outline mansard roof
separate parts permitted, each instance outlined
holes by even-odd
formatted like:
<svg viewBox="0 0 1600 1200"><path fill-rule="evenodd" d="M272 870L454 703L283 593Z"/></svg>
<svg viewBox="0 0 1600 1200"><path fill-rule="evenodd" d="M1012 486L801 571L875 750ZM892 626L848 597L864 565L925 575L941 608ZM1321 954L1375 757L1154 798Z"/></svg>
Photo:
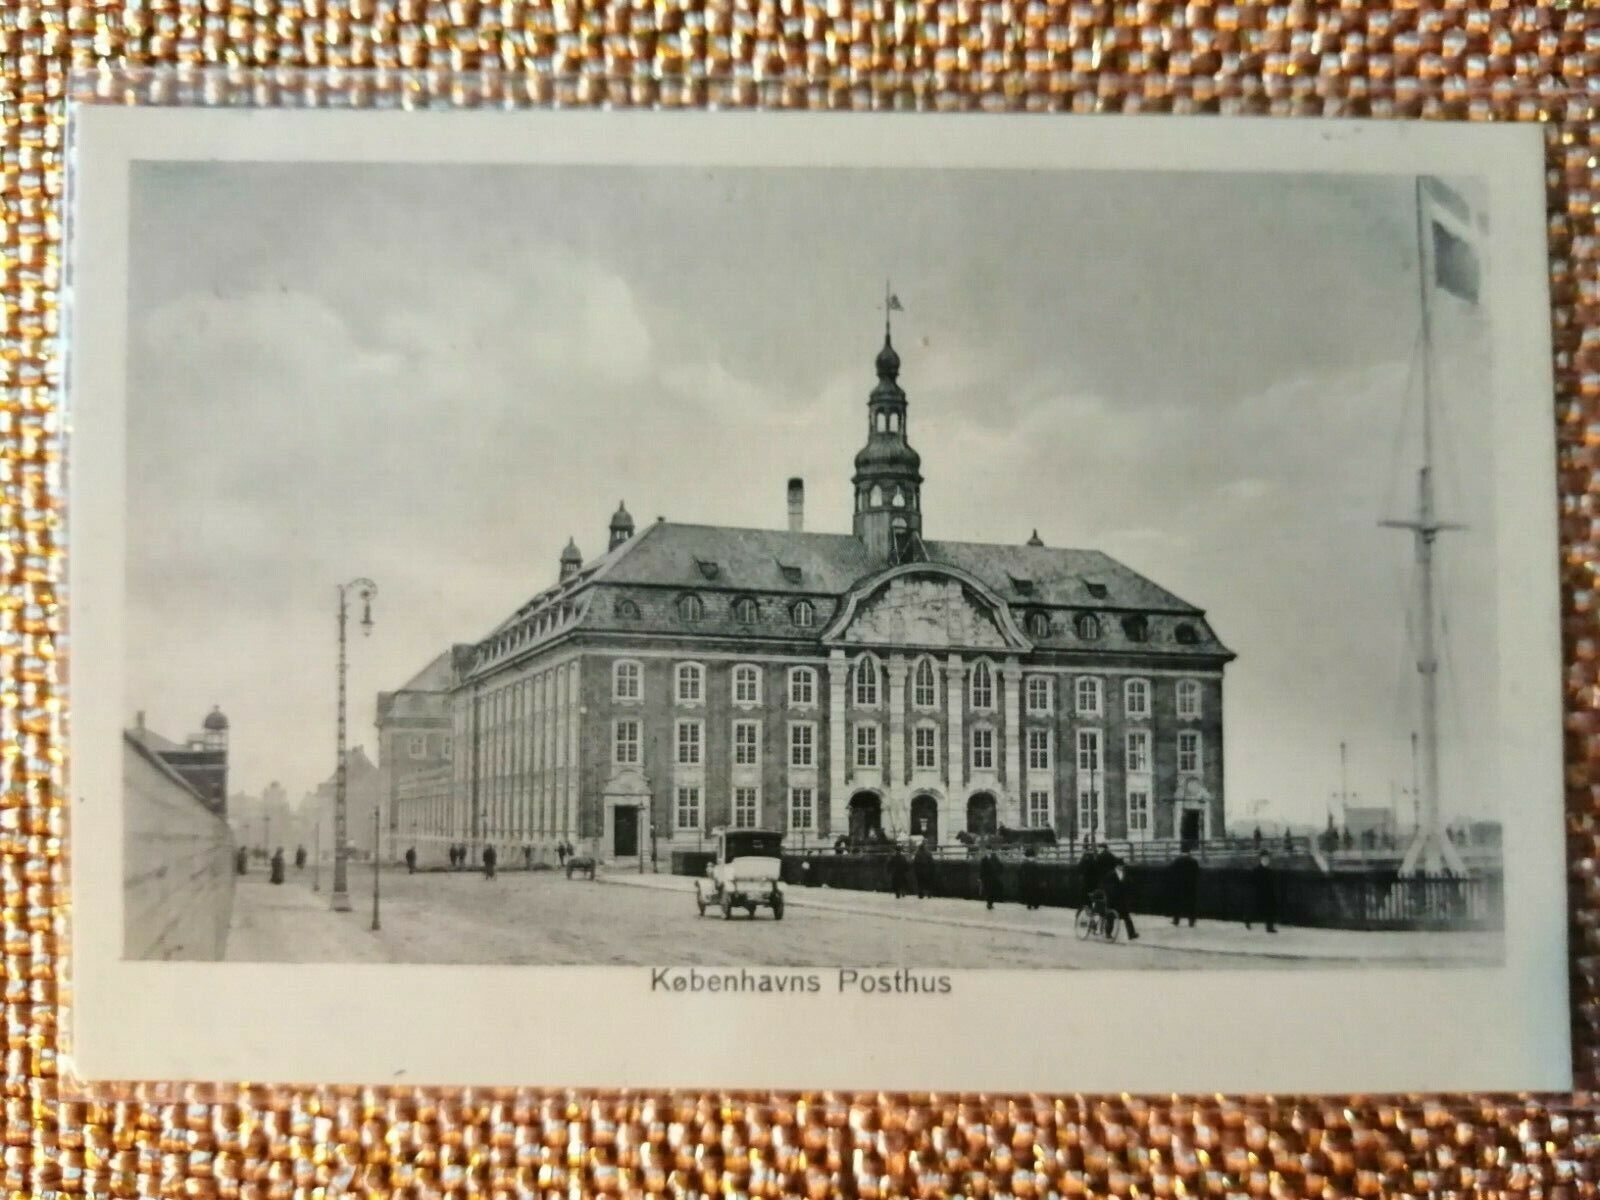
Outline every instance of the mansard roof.
<svg viewBox="0 0 1600 1200"><path fill-rule="evenodd" d="M778 593L839 595L885 566L853 535L658 522L600 562L592 577L605 583ZM1096 550L925 540L928 561L952 565L976 577L1011 604L1197 614L1200 610L1104 553Z"/></svg>

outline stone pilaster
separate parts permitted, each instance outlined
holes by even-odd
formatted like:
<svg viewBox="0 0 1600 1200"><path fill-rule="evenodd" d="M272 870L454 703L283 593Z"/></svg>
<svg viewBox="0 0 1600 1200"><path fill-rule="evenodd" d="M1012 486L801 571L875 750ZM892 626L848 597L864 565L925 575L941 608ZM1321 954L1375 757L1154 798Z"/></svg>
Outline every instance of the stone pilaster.
<svg viewBox="0 0 1600 1200"><path fill-rule="evenodd" d="M828 722L829 782L826 831L831 837L848 830L846 759L846 693L848 674L848 666L843 649L831 650L828 665Z"/></svg>
<svg viewBox="0 0 1600 1200"><path fill-rule="evenodd" d="M956 830L965 828L965 798L967 751L965 742L963 717L965 700L965 686L966 668L959 654L950 653L946 666L946 731L948 811L942 824L952 835Z"/></svg>
<svg viewBox="0 0 1600 1200"><path fill-rule="evenodd" d="M1003 685L1003 732L1005 747L1005 789L1002 801L1003 809L998 815L1001 822L1015 828L1021 828L1024 799L1023 774L1022 770L1024 737L1021 719L1021 693L1022 671L1016 658L1007 658L1000 672Z"/></svg>
<svg viewBox="0 0 1600 1200"><path fill-rule="evenodd" d="M889 705L887 741L884 762L884 776L886 787L898 792L898 785L909 780L910 756L905 744L905 719L907 703L906 684L910 667L900 654L891 655L887 668L889 684Z"/></svg>

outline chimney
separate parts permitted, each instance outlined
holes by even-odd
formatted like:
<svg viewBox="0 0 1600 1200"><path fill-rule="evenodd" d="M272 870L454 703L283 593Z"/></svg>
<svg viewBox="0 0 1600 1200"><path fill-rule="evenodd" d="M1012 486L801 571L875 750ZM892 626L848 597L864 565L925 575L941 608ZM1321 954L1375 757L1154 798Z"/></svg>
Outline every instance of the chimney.
<svg viewBox="0 0 1600 1200"><path fill-rule="evenodd" d="M788 517L788 529L793 532L802 532L804 527L804 483L800 477L793 477L788 480L787 491Z"/></svg>
<svg viewBox="0 0 1600 1200"><path fill-rule="evenodd" d="M136 729L142 735L146 730L146 715L144 710L139 710L136 714Z"/></svg>

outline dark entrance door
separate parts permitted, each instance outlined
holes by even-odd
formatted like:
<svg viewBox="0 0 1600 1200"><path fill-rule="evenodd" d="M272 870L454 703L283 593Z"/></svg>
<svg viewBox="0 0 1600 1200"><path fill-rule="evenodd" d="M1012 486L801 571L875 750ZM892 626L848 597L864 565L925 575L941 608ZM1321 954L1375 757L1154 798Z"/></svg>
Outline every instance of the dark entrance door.
<svg viewBox="0 0 1600 1200"><path fill-rule="evenodd" d="M911 830L912 834L923 838L933 845L938 845L938 808L936 798L923 794L912 799L911 806Z"/></svg>
<svg viewBox="0 0 1600 1200"><path fill-rule="evenodd" d="M614 828L613 854L619 857L630 857L638 855L638 809L634 807L618 807L613 810Z"/></svg>
<svg viewBox="0 0 1600 1200"><path fill-rule="evenodd" d="M881 830L881 801L876 795L869 793L859 793L851 799L848 810L849 822L849 837L852 842L860 842L875 839Z"/></svg>
<svg viewBox="0 0 1600 1200"><path fill-rule="evenodd" d="M1201 840L1202 832L1202 814L1198 809L1189 808L1182 810L1180 818L1180 840L1184 849L1194 849Z"/></svg>
<svg viewBox="0 0 1600 1200"><path fill-rule="evenodd" d="M979 792L969 798L967 809L967 832L974 835L988 835L996 833L998 828L996 799L991 793Z"/></svg>

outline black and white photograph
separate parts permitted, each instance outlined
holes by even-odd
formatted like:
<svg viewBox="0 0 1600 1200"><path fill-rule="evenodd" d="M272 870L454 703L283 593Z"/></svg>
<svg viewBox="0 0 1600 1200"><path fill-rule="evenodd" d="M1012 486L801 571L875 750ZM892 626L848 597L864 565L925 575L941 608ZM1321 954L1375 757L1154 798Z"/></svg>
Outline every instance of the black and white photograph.
<svg viewBox="0 0 1600 1200"><path fill-rule="evenodd" d="M1461 1038L1507 1033L1494 1081L1526 1084L1560 1075L1540 1030L1508 1030L1485 991L1563 996L1560 736L1552 427L1536 134L1490 142L1350 126L1337 144L1270 122L1276 152L1232 122L1065 121L1043 150L1027 120L868 119L720 118L432 114L413 149L322 121L303 137L292 114L95 114L103 134L81 142L72 455L74 572L74 722L75 874L95 877L82 970L330 993L382 978L398 1025L425 978L441 997L489 977L531 1009L574 968L619 968L635 1043L676 1004L834 1003L964 1028L980 993L1119 997L1138 1027L1175 1005L1227 1006L1269 1040L1319 1038L1328 1062L1415 1039L1426 1006L1355 999L1408 984L1463 1006ZM1129 1083L1297 1079L1287 1061L1227 1073L1162 1049L1141 1041ZM1006 1080L1031 1061L1024 1038L993 1056ZM1412 1080L1395 1061L1329 1079ZM184 118L211 123L190 152L171 152ZM93 145L124 146L96 189ZM821 1010L792 1018L815 1039L834 1020ZM168 121L141 143L138 117Z"/></svg>

